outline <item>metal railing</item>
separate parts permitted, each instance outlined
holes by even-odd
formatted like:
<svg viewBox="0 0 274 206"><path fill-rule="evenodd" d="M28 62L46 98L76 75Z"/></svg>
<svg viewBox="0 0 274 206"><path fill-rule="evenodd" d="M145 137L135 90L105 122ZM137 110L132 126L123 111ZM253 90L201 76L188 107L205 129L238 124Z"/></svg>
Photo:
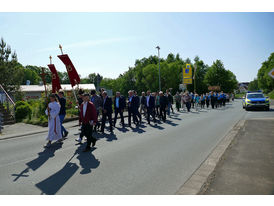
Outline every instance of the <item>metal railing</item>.
<svg viewBox="0 0 274 206"><path fill-rule="evenodd" d="M6 91L0 83L0 105L1 105L5 108L7 112L11 114L14 119L15 119L15 103L11 97Z"/></svg>

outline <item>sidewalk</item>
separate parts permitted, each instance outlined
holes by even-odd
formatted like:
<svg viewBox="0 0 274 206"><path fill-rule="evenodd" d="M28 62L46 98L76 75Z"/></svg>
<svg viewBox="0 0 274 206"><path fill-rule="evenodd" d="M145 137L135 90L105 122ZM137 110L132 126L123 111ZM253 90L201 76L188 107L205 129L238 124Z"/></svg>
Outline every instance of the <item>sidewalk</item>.
<svg viewBox="0 0 274 206"><path fill-rule="evenodd" d="M274 194L274 134L273 130L274 122L274 118L269 119L257 119L247 120L243 128L238 133L228 149L226 151L222 159L218 164L214 172L214 174L206 190L201 194L222 195L267 195Z"/></svg>
<svg viewBox="0 0 274 206"><path fill-rule="evenodd" d="M10 125L6 125L2 131L2 132L0 135L0 140L7 139L24 136L35 134L46 132L48 131L48 127L45 127L28 124L22 123L15 123L17 124ZM77 120L73 121L67 122L63 124L65 128L69 128L73 127L78 126L79 122L80 121Z"/></svg>

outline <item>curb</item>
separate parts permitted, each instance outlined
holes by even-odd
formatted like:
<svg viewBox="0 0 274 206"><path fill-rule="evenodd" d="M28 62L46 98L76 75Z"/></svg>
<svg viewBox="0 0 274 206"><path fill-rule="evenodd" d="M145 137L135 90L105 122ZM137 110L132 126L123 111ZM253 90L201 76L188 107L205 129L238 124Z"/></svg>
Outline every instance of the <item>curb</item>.
<svg viewBox="0 0 274 206"><path fill-rule="evenodd" d="M205 188L207 183L211 178L216 167L218 163L221 159L226 150L239 131L244 125L245 124L245 120L241 120L236 123L236 124L225 136L220 142L214 149L207 158L200 166L192 175L181 187L175 194L178 195L196 195L200 194L203 189L204 188Z"/></svg>

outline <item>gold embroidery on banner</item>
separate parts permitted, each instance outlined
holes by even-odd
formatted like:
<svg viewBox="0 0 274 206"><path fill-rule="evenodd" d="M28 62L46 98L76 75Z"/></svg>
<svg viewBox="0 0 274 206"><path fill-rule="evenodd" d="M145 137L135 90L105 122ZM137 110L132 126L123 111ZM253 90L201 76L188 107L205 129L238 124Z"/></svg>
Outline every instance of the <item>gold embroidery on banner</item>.
<svg viewBox="0 0 274 206"><path fill-rule="evenodd" d="M66 68L68 72L71 72L72 71L72 67L69 65L67 65Z"/></svg>

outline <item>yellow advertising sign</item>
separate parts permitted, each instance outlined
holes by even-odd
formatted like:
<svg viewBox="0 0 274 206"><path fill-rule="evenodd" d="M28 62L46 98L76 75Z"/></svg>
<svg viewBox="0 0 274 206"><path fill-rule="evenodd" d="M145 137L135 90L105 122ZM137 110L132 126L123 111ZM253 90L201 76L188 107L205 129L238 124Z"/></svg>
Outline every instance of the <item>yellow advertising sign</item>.
<svg viewBox="0 0 274 206"><path fill-rule="evenodd" d="M183 68L183 78L192 78L192 69L190 64L186 64L186 66L187 67Z"/></svg>
<svg viewBox="0 0 274 206"><path fill-rule="evenodd" d="M183 78L183 84L192 84L192 78Z"/></svg>

